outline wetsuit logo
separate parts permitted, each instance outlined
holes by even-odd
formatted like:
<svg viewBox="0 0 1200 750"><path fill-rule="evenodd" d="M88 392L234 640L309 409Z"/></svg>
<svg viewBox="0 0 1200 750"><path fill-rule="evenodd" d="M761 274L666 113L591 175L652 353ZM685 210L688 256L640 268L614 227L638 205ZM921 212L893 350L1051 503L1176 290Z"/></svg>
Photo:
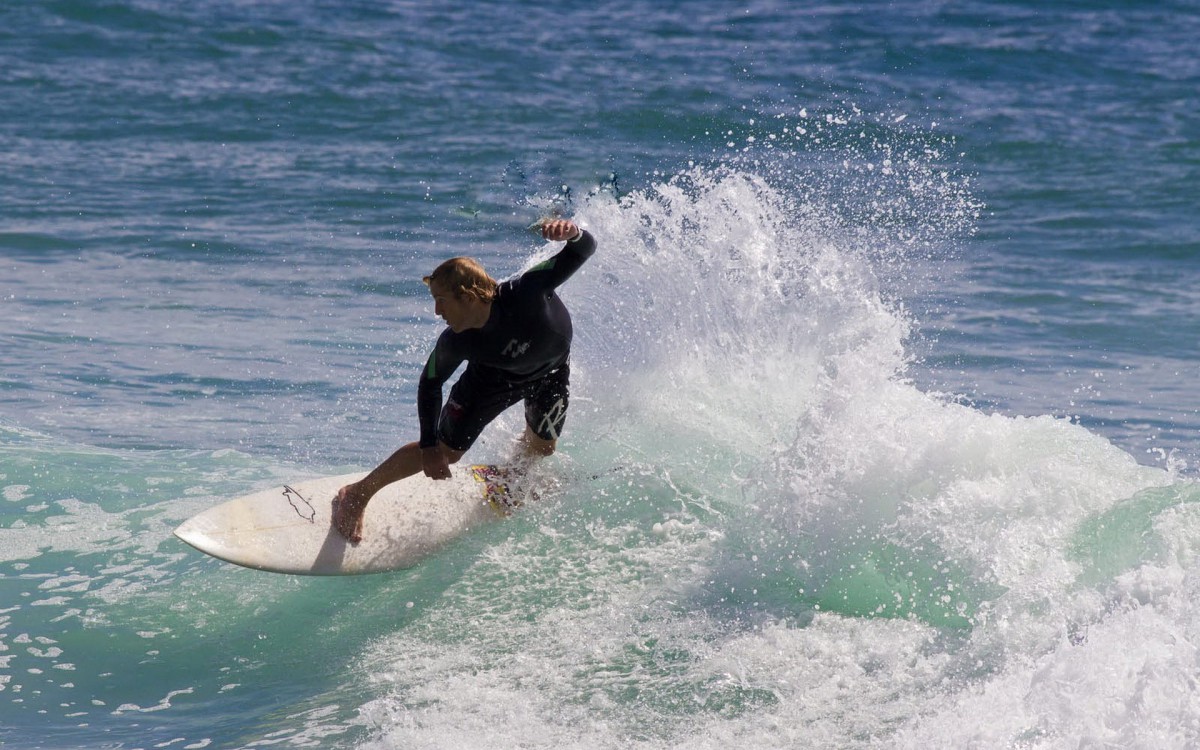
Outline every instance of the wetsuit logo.
<svg viewBox="0 0 1200 750"><path fill-rule="evenodd" d="M552 440L557 440L559 436L562 426L565 420L566 406L564 399L559 398L543 416L538 425L536 432L544 438Z"/></svg>
<svg viewBox="0 0 1200 750"><path fill-rule="evenodd" d="M522 343L515 339L511 339L501 353L503 355L508 355L514 359L522 355L528 350L530 343L526 342Z"/></svg>

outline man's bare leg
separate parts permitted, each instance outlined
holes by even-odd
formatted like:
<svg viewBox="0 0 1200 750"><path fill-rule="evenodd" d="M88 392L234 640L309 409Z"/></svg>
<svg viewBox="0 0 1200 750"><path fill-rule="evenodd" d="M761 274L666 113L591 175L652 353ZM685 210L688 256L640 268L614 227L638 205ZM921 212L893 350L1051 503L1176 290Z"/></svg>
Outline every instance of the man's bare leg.
<svg viewBox="0 0 1200 750"><path fill-rule="evenodd" d="M528 460L532 461L547 457L553 454L556 449L557 439L548 440L539 436L526 424L523 436L520 440L520 448L522 456Z"/></svg>
<svg viewBox="0 0 1200 750"><path fill-rule="evenodd" d="M525 485L525 479L537 463L555 452L557 441L541 438L526 425L524 433L515 443L513 453L509 459L506 477L510 481L509 488L519 502L528 499L537 500L539 493Z"/></svg>
<svg viewBox="0 0 1200 750"><path fill-rule="evenodd" d="M532 465L544 458L553 454L556 449L556 440L547 440L534 433L527 424L523 434L517 441L515 454L512 459L514 471L522 475L526 473Z"/></svg>
<svg viewBox="0 0 1200 750"><path fill-rule="evenodd" d="M368 502L383 487L421 472L423 468L422 450L416 441L403 446L361 480L341 488L333 502L332 522L335 527L346 539L356 544L361 541L363 533L363 516ZM456 463L464 453L439 444L449 463Z"/></svg>

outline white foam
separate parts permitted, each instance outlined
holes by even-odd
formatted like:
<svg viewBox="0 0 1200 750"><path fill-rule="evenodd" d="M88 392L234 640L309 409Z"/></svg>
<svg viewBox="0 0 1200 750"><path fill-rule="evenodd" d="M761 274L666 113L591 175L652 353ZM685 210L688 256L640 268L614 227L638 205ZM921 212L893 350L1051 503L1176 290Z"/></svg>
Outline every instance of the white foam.
<svg viewBox="0 0 1200 750"><path fill-rule="evenodd" d="M868 191L867 226L847 226L815 188L789 191L755 171L698 169L617 202L594 200L580 217L601 240L598 256L562 291L578 324L572 376L585 398L573 409L564 450L586 472L617 472L564 490L561 513L495 547L399 634L376 645L361 664L379 696L363 705L363 723L378 728L366 747L444 748L480 745L566 747L1075 747L1080 738L1099 746L1185 748L1200 737L1195 686L1197 635L1195 563L1200 546L1200 514L1182 500L1167 502L1153 518L1154 556L1096 586L1084 580L1079 529L1142 491L1194 491L1169 472L1143 466L1097 435L1065 420L988 414L919 390L906 379L911 323L894 286L926 239L967 225L976 208L968 195L936 177L889 205L886 191ZM920 178L923 168L890 152L869 179ZM915 218L932 207L926 227L887 222L896 215Z"/></svg>

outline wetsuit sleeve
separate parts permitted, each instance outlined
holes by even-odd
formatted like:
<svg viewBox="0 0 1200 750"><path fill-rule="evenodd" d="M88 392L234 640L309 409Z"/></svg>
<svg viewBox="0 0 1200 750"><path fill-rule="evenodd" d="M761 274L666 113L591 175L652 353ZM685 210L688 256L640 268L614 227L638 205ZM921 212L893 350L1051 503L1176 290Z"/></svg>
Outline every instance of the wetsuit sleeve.
<svg viewBox="0 0 1200 750"><path fill-rule="evenodd" d="M569 242L553 257L535 266L522 275L522 284L532 283L548 291L557 288L579 269L596 251L597 243L593 236L584 229L579 238Z"/></svg>
<svg viewBox="0 0 1200 750"><path fill-rule="evenodd" d="M442 386L465 359L464 355L454 345L451 331L447 330L441 335L422 372L417 389L417 402L420 431L419 443L422 448L435 446L438 442L437 425L442 406Z"/></svg>

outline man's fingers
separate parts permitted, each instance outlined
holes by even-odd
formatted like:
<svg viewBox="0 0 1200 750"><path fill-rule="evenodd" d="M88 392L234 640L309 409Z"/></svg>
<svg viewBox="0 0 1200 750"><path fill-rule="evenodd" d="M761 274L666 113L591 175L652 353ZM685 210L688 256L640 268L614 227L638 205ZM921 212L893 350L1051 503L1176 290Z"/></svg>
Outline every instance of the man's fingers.
<svg viewBox="0 0 1200 750"><path fill-rule="evenodd" d="M344 502L344 487L332 502L332 518L334 526L341 535L353 544L357 544L362 540L363 526L363 513L358 513L351 523L347 518L347 514Z"/></svg>
<svg viewBox="0 0 1200 750"><path fill-rule="evenodd" d="M572 222L568 220L555 220L546 223L543 227L543 235L545 239L552 241L560 241L569 239L575 235L578 231L576 225Z"/></svg>

